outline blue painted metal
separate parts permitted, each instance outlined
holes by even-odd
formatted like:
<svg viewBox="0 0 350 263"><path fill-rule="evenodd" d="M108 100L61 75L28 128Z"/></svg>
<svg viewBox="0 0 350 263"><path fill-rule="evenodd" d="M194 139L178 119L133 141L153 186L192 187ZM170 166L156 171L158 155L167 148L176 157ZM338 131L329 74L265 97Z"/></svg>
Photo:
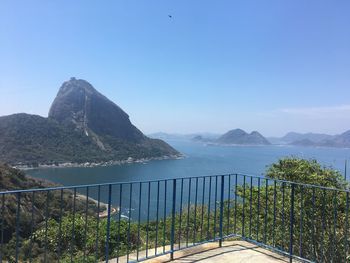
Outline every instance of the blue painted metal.
<svg viewBox="0 0 350 263"><path fill-rule="evenodd" d="M74 188L73 201L73 210L72 227L72 235L70 245L70 259L71 263L73 263L73 253L75 237L75 222L76 206L76 202L77 188Z"/></svg>
<svg viewBox="0 0 350 263"><path fill-rule="evenodd" d="M37 209L35 202L36 195L46 195L46 201L43 205L42 222L43 239L42 244L43 262L51 261L48 256L51 248L48 237L52 218L58 225L56 254L59 262L63 256L70 256L70 261L74 263L79 245L85 262L90 258L91 248L87 248L88 220L91 215L89 208L90 195L96 195L96 188L98 197L96 219L94 210L93 217L96 223L96 240L94 252L96 261L104 260L108 263L111 253L112 245L118 261L120 257L126 255L126 261L130 262L130 253L137 250L137 262L144 259L139 257L140 243L140 233L147 233L146 248L146 258L153 258L153 255L148 255L148 250L155 248L155 256L169 254L173 256L174 251L211 241L218 241L221 247L223 239L235 236L281 252L293 258L303 258L308 248L312 253L311 260L326 261L340 259L340 247L344 256L348 254L348 238L349 190L316 186L241 174L183 178L116 183L0 192L2 196L1 241L0 262L4 261L4 238L5 229L4 214L12 212L7 206L8 200L15 200L12 211L16 227L13 238L15 247L14 261L19 262L23 254L22 247L23 224L27 223L30 228L27 232L29 248L33 248L33 234L40 228L35 224ZM62 242L62 218L69 214L69 210L72 216L68 228L72 232L67 245ZM107 203L107 215L100 227L100 209L101 187L109 190L103 196L103 201ZM119 196L119 216L112 216L112 188ZM124 222L121 214L122 200L125 196L130 216ZM186 230L182 224L183 200L187 200L187 219ZM158 254L157 247L161 240L159 226L163 222L163 252ZM101 226L105 226L104 233L105 246L100 256L101 246L99 239ZM316 242L317 219L322 227L321 242ZM51 202L55 190L60 192L60 204ZM22 207L21 198L31 201L31 208ZM81 196L77 196L78 191L83 193L86 188L85 211ZM163 219L159 219L160 205L163 197L164 202ZM186 246L182 247L181 239L183 231L186 231ZM340 225L338 213L344 217L345 226ZM131 214L134 208L138 213L138 217L135 221ZM138 195L132 190L135 183L139 184ZM124 197L122 188L127 185L130 190ZM167 209L167 197L172 195L171 206ZM142 191L142 184L148 184L147 193ZM32 262L34 260L29 250L27 261ZM310 247L303 247L305 240L310 240ZM30 210L26 218L22 213L23 209ZM234 201L231 202L231 192L234 186ZM235 184L231 186L231 176L235 176ZM86 226L77 225L81 218ZM276 229L282 230L282 235L276 235ZM332 256L323 259L325 251ZM282 205L282 209L277 212L277 204ZM151 196L153 189L152 184L158 187ZM172 187L168 193L167 187L169 182ZM327 238L327 248L324 242L325 233ZM14 196L5 201L5 197L10 195ZM305 224L309 224L310 228L305 230ZM289 232L289 244L286 240L288 236L287 228ZM119 228L112 228L115 222ZM205 229L208 236L202 236ZM307 210L305 204L309 204L310 209ZM82 234L76 235L81 228ZM257 230L253 235L251 229ZM194 209L190 207L193 201ZM342 232L344 237L338 237ZM143 211L147 220L142 216ZM150 198L156 194L157 198ZM247 235L249 221L249 235ZM57 207L51 207L55 203ZM189 233L191 241L189 245ZM156 216L151 218L151 214Z"/></svg>
<svg viewBox="0 0 350 263"><path fill-rule="evenodd" d="M63 207L63 189L61 189L60 192L60 207L59 220L59 224L58 241L59 239L58 246L58 262L60 262L61 256L61 251L62 233L62 225ZM33 199L33 203L34 205L34 201Z"/></svg>
<svg viewBox="0 0 350 263"><path fill-rule="evenodd" d="M285 239L286 235L285 230L286 226L285 225L285 182L282 182L282 222L281 226L282 230L282 235L281 246L284 251L285 249Z"/></svg>
<svg viewBox="0 0 350 263"><path fill-rule="evenodd" d="M117 244L117 263L119 262L120 252L121 247L120 243L121 243L120 237L121 233L121 223L122 205L122 200L123 194L122 196L123 190L123 184L120 184L119 195L119 204L118 223L118 227Z"/></svg>
<svg viewBox="0 0 350 263"><path fill-rule="evenodd" d="M344 180L347 181L347 160L345 160L344 174Z"/></svg>
<svg viewBox="0 0 350 263"><path fill-rule="evenodd" d="M44 248L44 262L47 262L47 239L48 227L49 209L49 191L47 191L46 196L45 214L45 231Z"/></svg>
<svg viewBox="0 0 350 263"><path fill-rule="evenodd" d="M156 208L156 229L155 246L155 255L157 255L158 240L158 236L159 220L159 203L160 187L160 182L158 182L157 185L157 194L156 201L157 199L156 203L157 201ZM131 197L130 195L130 199L131 201Z"/></svg>
<svg viewBox="0 0 350 263"><path fill-rule="evenodd" d="M291 200L290 217L290 234L289 249L289 253L290 263L292 263L293 257L293 246L294 228L294 208L295 190L295 186L293 183L291 186Z"/></svg>
<svg viewBox="0 0 350 263"><path fill-rule="evenodd" d="M56 187L38 188L19 190L0 191L0 195L3 194L31 193L34 191L37 192L42 192L59 190L63 189L64 190L73 190L76 188L84 188L88 186L91 188L100 186L105 187L110 185L114 186L115 185L121 185L133 183L133 184L140 183L140 181L130 181L126 182L116 182L110 183L90 184L78 185L66 186ZM332 191L343 192L350 192L350 189L343 189L328 187L321 186L301 183L278 179L269 179L280 183L284 183L297 185L301 185L305 187L328 190ZM217 175L198 176L188 177L180 177L176 178L178 180L191 178L193 180L197 178L202 178L219 177L223 174L219 174ZM141 182L144 183L155 182L162 181L170 181L174 179L174 178L165 178L160 180L146 180ZM236 174L242 177L265 178L265 177L241 173ZM227 173L223 175L228 175Z"/></svg>
<svg viewBox="0 0 350 263"><path fill-rule="evenodd" d="M299 256L302 257L302 253L303 253L302 249L303 233L303 201L304 203L303 196L304 188L300 187L300 216L299 235ZM324 206L323 208L323 212L322 213L324 217ZM325 203L324 201L323 203Z"/></svg>
<svg viewBox="0 0 350 263"><path fill-rule="evenodd" d="M322 224L321 245L321 255L323 255L324 249L324 243L325 227L326 229L325 223L326 203L326 190L321 191L323 192L322 210ZM300 256L302 257L302 252ZM322 260L323 260L322 256L321 259ZM301 244L300 245L301 247Z"/></svg>
<svg viewBox="0 0 350 263"><path fill-rule="evenodd" d="M84 234L84 256L83 254L84 261L85 263L86 259L87 241L87 234L88 218L88 210L89 194L89 187L86 187L86 195L85 212L85 217Z"/></svg>
<svg viewBox="0 0 350 263"><path fill-rule="evenodd" d="M34 216L35 200L35 192L33 192L32 194L32 198L31 215L31 223L30 234L31 232L30 237L30 246L29 250L30 248L29 262L31 263L32 261L32 256L33 242L34 226Z"/></svg>
<svg viewBox="0 0 350 263"><path fill-rule="evenodd" d="M146 258L148 258L149 242L149 231L150 215L150 211L151 195L151 182L148 182L148 191L147 208L147 220L146 237Z"/></svg>
<svg viewBox="0 0 350 263"><path fill-rule="evenodd" d="M0 263L4 262L3 261L3 257L4 249L3 250L4 244L4 224L5 208L5 194L2 194L2 200L1 217L1 244L0 259Z"/></svg>
<svg viewBox="0 0 350 263"><path fill-rule="evenodd" d="M129 262L129 256L131 247L130 244L131 243L130 236L131 219L132 207L132 199L133 189L133 185L131 182L129 189L129 201L128 224L127 241L127 262ZM158 226L158 222L157 220L157 224ZM158 234L158 231L157 232Z"/></svg>
<svg viewBox="0 0 350 263"><path fill-rule="evenodd" d="M277 183L278 182L274 181L274 188L273 205L273 224L272 229L273 227L272 232L272 246L274 247L276 246L275 239L275 234L276 218L276 210L277 194Z"/></svg>
<svg viewBox="0 0 350 263"><path fill-rule="evenodd" d="M230 232L230 213L231 197L231 175L228 175L228 189L227 206L227 227L226 234L228 235Z"/></svg>
<svg viewBox="0 0 350 263"><path fill-rule="evenodd" d="M215 177L215 190L214 197L215 195L214 210L214 239L218 238L217 237L217 197L218 189L217 191L218 185L218 177Z"/></svg>
<svg viewBox="0 0 350 263"><path fill-rule="evenodd" d="M16 247L15 254L16 262L18 262L19 252L19 239L20 221L20 208L21 192L17 193L17 201L16 218Z"/></svg>
<svg viewBox="0 0 350 263"><path fill-rule="evenodd" d="M197 243L196 242L197 223L197 207L198 191L198 179L197 177L195 181L196 183L195 197L194 214L194 220L193 237L193 244Z"/></svg>
<svg viewBox="0 0 350 263"><path fill-rule="evenodd" d="M109 250L110 236L110 232L111 214L111 207L112 189L112 185L109 185L108 190L108 201L107 221L107 227L106 240L105 255L106 263L108 263L109 259Z"/></svg>
<svg viewBox="0 0 350 263"><path fill-rule="evenodd" d="M237 233L237 188L238 178L238 174L235 174L235 189L234 194L235 192L234 197L235 195L234 202L234 231L232 232Z"/></svg>
<svg viewBox="0 0 350 263"><path fill-rule="evenodd" d="M251 240L252 238L252 221L253 217L252 214L253 192L253 177L251 177L250 180L250 185L249 190L250 194L249 201L249 235L248 235Z"/></svg>
<svg viewBox="0 0 350 263"><path fill-rule="evenodd" d="M258 180L258 196L257 213L257 228L256 239L259 243L259 239L260 223L260 193L261 181L259 177Z"/></svg>
<svg viewBox="0 0 350 263"><path fill-rule="evenodd" d="M187 217L186 234L186 245L188 248L188 243L190 231L190 217L191 201L191 196L192 184L192 180L193 179L189 178L188 188L188 192L187 209Z"/></svg>
<svg viewBox="0 0 350 263"><path fill-rule="evenodd" d="M345 220L346 218L344 234L345 238L344 239L345 255L348 255L348 246L349 248L348 239L348 230L349 224L348 220L349 214L349 193L346 193L346 211ZM344 261L346 262L346 258Z"/></svg>
<svg viewBox="0 0 350 263"><path fill-rule="evenodd" d="M243 202L242 219L242 237L245 237L245 207L246 191L246 176L244 176L243 179Z"/></svg>
<svg viewBox="0 0 350 263"><path fill-rule="evenodd" d="M178 242L179 244L179 248L181 248L181 244L182 228L182 221L183 205L183 193L184 179L181 179L180 197L180 207L179 224L179 238L178 236L179 242Z"/></svg>
<svg viewBox="0 0 350 263"><path fill-rule="evenodd" d="M138 212L138 219L137 236L137 243L139 243L140 239L140 231L141 217L141 213L142 191L142 182L140 182L139 185L139 191ZM139 259L139 254L140 246L141 245L137 244L137 254L136 258L138 262Z"/></svg>
<svg viewBox="0 0 350 263"><path fill-rule="evenodd" d="M315 207L315 188L312 188L312 218L311 216L312 223L311 227L312 237L312 243L313 257L314 262L316 258L316 247L315 230L315 219L316 221L315 214L316 214Z"/></svg>
<svg viewBox="0 0 350 263"><path fill-rule="evenodd" d="M268 213L268 189L269 185L268 180L267 178L265 181L265 205L264 222L264 243L267 243L267 229Z"/></svg>
<svg viewBox="0 0 350 263"><path fill-rule="evenodd" d="M336 236L337 218L337 192L334 192L333 205L333 231L332 235L331 254L331 258L332 262L335 260L333 259L336 248Z"/></svg>
<svg viewBox="0 0 350 263"><path fill-rule="evenodd" d="M98 186L97 192L98 190L97 196L98 194L97 201L97 215L96 232L95 250L95 261L98 261L99 256L98 255L98 242L99 238L100 216L100 206L101 190L101 186Z"/></svg>
<svg viewBox="0 0 350 263"><path fill-rule="evenodd" d="M167 252L166 251L165 249L166 243L166 231L167 223L166 225L167 209L167 190L168 180L165 180L164 183L164 206L163 223L163 253Z"/></svg>
<svg viewBox="0 0 350 263"><path fill-rule="evenodd" d="M203 236L204 220L204 212L205 196L205 184L206 182L204 177L202 180L203 181L202 190L202 196L201 213L201 225L200 238L200 242L202 242ZM179 227L181 228L181 226ZM181 231L181 229L179 230ZM181 216L181 213L180 214Z"/></svg>
<svg viewBox="0 0 350 263"><path fill-rule="evenodd" d="M191 196L192 180L191 178L189 179L188 194L187 211L187 218L186 235L186 247L188 247L189 241L189 232L190 224L189 226L190 220L190 214L191 200Z"/></svg>
<svg viewBox="0 0 350 263"><path fill-rule="evenodd" d="M224 203L224 191L225 179L224 175L222 176L221 177L221 182L220 199L220 207L219 224L219 247L223 246L222 245L223 235L223 221L224 213L223 215Z"/></svg>
<svg viewBox="0 0 350 263"><path fill-rule="evenodd" d="M176 204L176 189L177 183L176 179L173 179L173 187L172 194L173 192L172 203L172 214L171 231L171 239L170 243L171 247L171 260L175 259L174 258L174 254L175 248L174 250L175 238L175 222Z"/></svg>
<svg viewBox="0 0 350 263"><path fill-rule="evenodd" d="M207 220L207 240L210 240L210 219L211 203L211 197L212 181L212 177L209 177L209 184L208 199L208 203Z"/></svg>

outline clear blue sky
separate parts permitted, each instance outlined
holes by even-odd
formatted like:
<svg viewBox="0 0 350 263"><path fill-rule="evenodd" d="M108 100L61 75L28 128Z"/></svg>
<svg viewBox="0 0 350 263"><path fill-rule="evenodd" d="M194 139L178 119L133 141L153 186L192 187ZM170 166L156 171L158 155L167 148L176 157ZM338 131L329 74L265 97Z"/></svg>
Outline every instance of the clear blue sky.
<svg viewBox="0 0 350 263"><path fill-rule="evenodd" d="M159 131L185 133L199 131L220 132L239 127L248 131L257 130L267 136L281 135L288 131L340 133L350 128L350 0L338 0L240 1L169 0L79 1L34 1L0 0L0 115L25 112L46 116L50 105L63 81L73 76L87 80L97 89L124 109L130 116L133 123L146 133Z"/></svg>

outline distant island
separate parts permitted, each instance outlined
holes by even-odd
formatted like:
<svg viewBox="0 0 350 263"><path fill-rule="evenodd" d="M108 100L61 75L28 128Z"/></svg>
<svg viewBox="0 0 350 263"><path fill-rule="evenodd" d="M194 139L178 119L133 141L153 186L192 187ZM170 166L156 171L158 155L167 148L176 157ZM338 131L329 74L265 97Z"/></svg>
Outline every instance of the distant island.
<svg viewBox="0 0 350 263"><path fill-rule="evenodd" d="M350 130L338 135L332 135L316 133L303 133L289 132L284 136L280 138L267 138L274 144L294 145L299 146L322 147L329 147L346 148L350 148Z"/></svg>
<svg viewBox="0 0 350 263"><path fill-rule="evenodd" d="M215 143L223 145L270 145L270 142L263 136L258 132L254 131L250 133L248 133L241 129L235 129L229 131L218 138L215 142Z"/></svg>
<svg viewBox="0 0 350 263"><path fill-rule="evenodd" d="M207 144L228 145L288 145L293 146L316 147L327 147L346 148L350 148L350 130L338 135L333 135L318 133L304 133L290 132L281 137L268 137L266 138L258 132L254 131L249 134L241 129L234 129L222 135L211 133L200 132L188 134L172 134L161 132L149 135L153 138L159 138L165 140L181 140Z"/></svg>
<svg viewBox="0 0 350 263"><path fill-rule="evenodd" d="M0 117L0 161L16 166L61 165L76 165L109 164L139 160L171 158L178 158L181 154L164 141L157 139L151 139L146 136L130 122L129 117L121 108L97 91L91 84L84 80L72 78L63 83L51 107L47 118L23 113Z"/></svg>
<svg viewBox="0 0 350 263"><path fill-rule="evenodd" d="M193 136L191 140L194 142L199 142L211 144L224 145L270 145L270 142L263 136L262 136L259 132L255 131L248 133L241 129L233 129L224 134L220 136L213 137L206 137L203 135L197 135Z"/></svg>

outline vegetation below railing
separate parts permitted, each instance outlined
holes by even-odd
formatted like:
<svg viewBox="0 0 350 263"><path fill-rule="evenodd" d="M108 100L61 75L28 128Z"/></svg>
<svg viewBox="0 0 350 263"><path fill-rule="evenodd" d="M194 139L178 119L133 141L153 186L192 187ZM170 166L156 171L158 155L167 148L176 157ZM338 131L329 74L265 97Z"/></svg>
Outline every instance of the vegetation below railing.
<svg viewBox="0 0 350 263"><path fill-rule="evenodd" d="M18 256L21 261L42 262L52 262L61 258L60 262L94 262L126 255L144 250L157 249L157 253L169 252L169 245L174 241L174 250L200 243L227 237L236 236L255 241L287 253L292 252L296 256L317 262L350 262L348 258L350 241L348 235L349 194L346 190L348 186L342 178L340 173L332 169L322 167L315 161L309 161L291 158L286 158L269 167L266 178L234 174L209 178L211 183L228 187L223 188L223 201L220 201L221 190L216 187L210 188L214 193L215 200L209 201L211 196L197 196L198 178L193 179L196 187L195 199L182 203L183 181L192 179L177 179L177 190L181 189L181 202L175 208L175 216L170 215L163 218L158 212L157 219L139 221L120 218L99 218L95 208L84 209L82 203L73 215L67 212L60 217L51 216L37 224L32 234L29 230L20 238ZM15 262L16 239L14 235L10 242L5 242L3 257L11 262ZM292 180L298 183L291 183L282 179ZM106 251L106 240L108 236L108 248ZM203 178L203 185L209 182ZM175 200L180 200L178 195Z"/></svg>

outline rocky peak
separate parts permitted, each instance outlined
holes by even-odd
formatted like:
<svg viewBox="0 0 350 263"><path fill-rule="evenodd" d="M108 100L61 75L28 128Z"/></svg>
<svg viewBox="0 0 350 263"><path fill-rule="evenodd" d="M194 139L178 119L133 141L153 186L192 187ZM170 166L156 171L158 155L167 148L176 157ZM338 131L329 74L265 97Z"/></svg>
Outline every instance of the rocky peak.
<svg viewBox="0 0 350 263"><path fill-rule="evenodd" d="M71 78L70 80L63 83L49 111L49 118L53 119L62 124L69 125L74 125L75 129L83 131L88 136L93 136L98 139L101 136L108 136L117 139L136 141L141 141L145 136L130 122L129 117L121 108L101 94L88 82L81 79Z"/></svg>
<svg viewBox="0 0 350 263"><path fill-rule="evenodd" d="M64 82L60 88L57 96L64 96L68 93L75 91L75 92L79 91L80 92L86 92L91 94L94 93L98 93L89 82L86 81L81 79L76 79L75 77L71 77L69 81Z"/></svg>

